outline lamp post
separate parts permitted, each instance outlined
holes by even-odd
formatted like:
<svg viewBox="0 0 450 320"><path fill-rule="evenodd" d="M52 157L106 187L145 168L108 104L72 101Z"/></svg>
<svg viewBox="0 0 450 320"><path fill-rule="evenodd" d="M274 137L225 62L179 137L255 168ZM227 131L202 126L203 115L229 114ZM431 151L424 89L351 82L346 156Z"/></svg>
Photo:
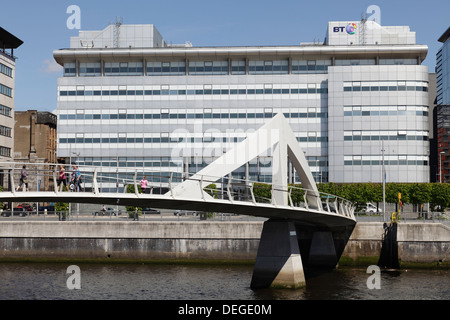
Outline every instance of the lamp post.
<svg viewBox="0 0 450 320"><path fill-rule="evenodd" d="M385 199L386 194L385 192L386 174L385 170L384 153L384 140L382 140L382 150L381 148L382 156L382 180L383 198L383 222L387 221L386 220Z"/></svg>
<svg viewBox="0 0 450 320"><path fill-rule="evenodd" d="M71 165L72 167L72 154L76 155L78 157L76 158L77 160L81 152L72 152L72 144L70 144L69 162L69 169ZM69 202L69 216L71 216L72 206L71 202L70 204ZM77 203L77 214L79 214L79 203ZM69 183L70 185L70 180ZM73 172L72 173L73 175Z"/></svg>
<svg viewBox="0 0 450 320"><path fill-rule="evenodd" d="M439 155L439 173L440 179L439 177L440 183L442 183L442 155L446 153L443 151L441 151Z"/></svg>

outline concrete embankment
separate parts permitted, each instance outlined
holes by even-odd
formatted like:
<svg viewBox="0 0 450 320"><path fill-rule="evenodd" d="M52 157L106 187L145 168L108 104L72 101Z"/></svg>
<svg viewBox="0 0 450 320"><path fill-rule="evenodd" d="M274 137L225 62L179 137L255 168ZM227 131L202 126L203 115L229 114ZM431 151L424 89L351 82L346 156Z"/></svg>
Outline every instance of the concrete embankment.
<svg viewBox="0 0 450 320"><path fill-rule="evenodd" d="M19 260L50 260L125 261L203 261L253 262L256 258L263 222L210 222L206 221L186 222L162 222L76 221L57 222L43 221L2 221L0 225L0 261ZM398 247L398 258L401 266L431 266L450 267L450 228L442 224L434 223L399 223L394 244ZM382 223L368 223L360 222L356 226L340 260L340 265L362 265L377 264L383 245L385 230Z"/></svg>
<svg viewBox="0 0 450 320"><path fill-rule="evenodd" d="M398 223L396 230L396 236L391 245L396 246L395 250L398 255L397 259L400 267L431 267L435 266L444 267L450 267L450 227L439 223ZM349 240L340 260L340 264L363 265L377 264L383 251L384 239L386 235L386 230L383 223L375 222L376 223L366 222L357 224Z"/></svg>

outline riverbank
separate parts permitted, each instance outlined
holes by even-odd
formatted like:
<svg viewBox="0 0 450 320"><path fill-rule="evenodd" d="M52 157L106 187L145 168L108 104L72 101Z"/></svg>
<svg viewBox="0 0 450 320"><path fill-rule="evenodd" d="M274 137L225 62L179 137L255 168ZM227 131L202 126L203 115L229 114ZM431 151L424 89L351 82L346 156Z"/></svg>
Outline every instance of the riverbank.
<svg viewBox="0 0 450 320"><path fill-rule="evenodd" d="M223 222L215 221L163 222L147 221L131 222L109 221L5 221L0 224L0 261L74 261L127 263L131 262L154 263L184 263L199 264L206 263L229 264L253 264L256 258L263 221L229 221ZM450 268L450 228L440 223L398 223L395 244L398 249L398 260L401 268L423 267L430 268ZM382 222L358 222L350 238L339 262L341 266L366 266L378 263L383 247L385 232Z"/></svg>

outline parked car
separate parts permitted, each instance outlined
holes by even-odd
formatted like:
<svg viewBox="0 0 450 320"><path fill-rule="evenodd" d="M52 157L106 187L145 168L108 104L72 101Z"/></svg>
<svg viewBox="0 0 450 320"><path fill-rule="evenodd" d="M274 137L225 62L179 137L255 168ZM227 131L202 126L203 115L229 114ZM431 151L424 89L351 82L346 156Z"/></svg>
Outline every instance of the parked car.
<svg viewBox="0 0 450 320"><path fill-rule="evenodd" d="M141 208L141 213L144 214L160 214L162 213L158 210L151 208Z"/></svg>
<svg viewBox="0 0 450 320"><path fill-rule="evenodd" d="M109 208L105 208L105 210L102 210L96 211L92 214L95 216L99 215L100 216L109 216L113 215L116 216L121 214L121 212L119 209L118 213L115 209L108 207Z"/></svg>
<svg viewBox="0 0 450 320"><path fill-rule="evenodd" d="M22 211L33 211L33 210L32 206L26 203L22 203L22 204L17 205L17 208L21 209L19 208L25 209Z"/></svg>
<svg viewBox="0 0 450 320"><path fill-rule="evenodd" d="M174 215L177 216L186 215L184 216L188 215L191 215L196 216L200 214L201 213L197 211L181 210L176 210L175 212L174 210Z"/></svg>
<svg viewBox="0 0 450 320"><path fill-rule="evenodd" d="M9 210L2 211L1 215L5 217L10 217L11 215L16 216L24 217L28 215L28 211L23 208L14 208L12 212Z"/></svg>
<svg viewBox="0 0 450 320"><path fill-rule="evenodd" d="M377 213L381 213L382 211L381 209L376 207L375 205L371 203L368 203L366 204L365 213L370 214Z"/></svg>

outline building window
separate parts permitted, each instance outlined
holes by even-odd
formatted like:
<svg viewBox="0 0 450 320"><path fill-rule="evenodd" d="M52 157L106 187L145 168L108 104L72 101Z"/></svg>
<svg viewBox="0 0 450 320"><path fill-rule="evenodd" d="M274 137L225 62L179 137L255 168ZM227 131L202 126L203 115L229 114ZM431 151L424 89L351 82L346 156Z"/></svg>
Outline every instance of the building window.
<svg viewBox="0 0 450 320"><path fill-rule="evenodd" d="M12 109L3 105L0 105L0 115L5 115L3 116L11 117L11 111Z"/></svg>
<svg viewBox="0 0 450 320"><path fill-rule="evenodd" d="M192 75L227 75L228 73L228 61L190 61L189 64L189 74Z"/></svg>
<svg viewBox="0 0 450 320"><path fill-rule="evenodd" d="M344 131L344 141L359 141L363 140L367 141L371 140L372 141L386 140L397 141L403 140L416 141L428 141L429 135L427 131Z"/></svg>
<svg viewBox="0 0 450 320"><path fill-rule="evenodd" d="M101 63L99 62L97 63L80 63L80 76L101 76Z"/></svg>
<svg viewBox="0 0 450 320"><path fill-rule="evenodd" d="M105 63L105 76L120 76L124 75L129 76L136 76L143 75L143 63L141 62L120 62L114 63L109 62Z"/></svg>
<svg viewBox="0 0 450 320"><path fill-rule="evenodd" d="M65 63L64 66L64 76L67 77L76 76L76 63Z"/></svg>
<svg viewBox="0 0 450 320"><path fill-rule="evenodd" d="M0 93L9 97L12 97L12 89L8 87L3 85L4 84L0 84Z"/></svg>
<svg viewBox="0 0 450 320"><path fill-rule="evenodd" d="M106 114L86 114L82 113L70 114L59 114L59 120L105 120L116 119L125 121L130 120L146 120L151 119L155 120L164 119L181 119L185 120L196 119L249 119L269 119L276 115L275 114L272 109L266 110L262 110L259 112L235 112L227 113L212 109L204 109L204 111L199 113L184 113L173 110L169 114L169 109L160 109L160 113L150 114L134 113L129 110L120 110L116 113ZM304 112L297 112L301 110L294 112L285 112L284 114L287 119L326 119L328 116L327 112L321 112L321 109L313 110L304 110ZM320 137L316 141L322 141ZM304 141L312 141L311 139Z"/></svg>
<svg viewBox="0 0 450 320"><path fill-rule="evenodd" d="M232 61L231 64L231 73L234 75L244 75L246 72L246 61Z"/></svg>
<svg viewBox="0 0 450 320"><path fill-rule="evenodd" d="M428 117L429 113L428 110L428 106L402 106L392 105L388 106L368 105L362 106L344 106L344 116L403 116L407 115L412 116L419 116Z"/></svg>
<svg viewBox="0 0 450 320"><path fill-rule="evenodd" d="M0 156L9 157L11 157L11 148L6 147L2 146L0 146Z"/></svg>
<svg viewBox="0 0 450 320"><path fill-rule="evenodd" d="M419 64L417 59L380 59L379 62L380 65L415 65Z"/></svg>
<svg viewBox="0 0 450 320"><path fill-rule="evenodd" d="M384 165L402 165L424 166L428 166L428 157L423 155L390 155L384 157ZM378 155L344 155L344 165L347 166L379 166L383 165L383 160L382 156Z"/></svg>
<svg viewBox="0 0 450 320"><path fill-rule="evenodd" d="M4 74L10 77L12 77L12 69L5 65L1 63L0 64L0 73Z"/></svg>
<svg viewBox="0 0 450 320"><path fill-rule="evenodd" d="M331 64L331 60L308 60L310 61L304 60L293 60L292 63L292 73L294 74L315 73L326 73L328 72L328 68Z"/></svg>
<svg viewBox="0 0 450 320"><path fill-rule="evenodd" d="M12 129L11 128L0 125L0 135L8 137L12 137L11 136Z"/></svg>
<svg viewBox="0 0 450 320"><path fill-rule="evenodd" d="M336 59L335 61L335 65L338 66L345 66L364 65L374 65L376 64L376 60L374 59L343 59L345 60Z"/></svg>
<svg viewBox="0 0 450 320"><path fill-rule="evenodd" d="M186 64L183 60L179 62L147 62L147 76L169 75L185 75L186 73Z"/></svg>
<svg viewBox="0 0 450 320"><path fill-rule="evenodd" d="M344 92L379 91L411 91L428 92L428 82L420 81L374 81L370 82L366 81L360 82L352 81L354 82L343 82L343 88Z"/></svg>
<svg viewBox="0 0 450 320"><path fill-rule="evenodd" d="M249 74L255 75L260 74L288 74L288 61L286 60L283 60L279 61L249 61Z"/></svg>
<svg viewBox="0 0 450 320"><path fill-rule="evenodd" d="M171 96L200 95L239 95L284 94L282 95L289 94L328 94L328 88L317 84L308 84L303 86L303 88L268 88L267 85L256 88L248 89L242 88L236 89L238 88L223 89L209 85L210 86L204 86L203 89L172 89L168 86L161 86L157 89L133 90L127 90L123 89L117 90L87 90L81 89L68 91L63 88L59 92L59 97L91 96L111 96L115 95L128 96L156 96L167 95Z"/></svg>

